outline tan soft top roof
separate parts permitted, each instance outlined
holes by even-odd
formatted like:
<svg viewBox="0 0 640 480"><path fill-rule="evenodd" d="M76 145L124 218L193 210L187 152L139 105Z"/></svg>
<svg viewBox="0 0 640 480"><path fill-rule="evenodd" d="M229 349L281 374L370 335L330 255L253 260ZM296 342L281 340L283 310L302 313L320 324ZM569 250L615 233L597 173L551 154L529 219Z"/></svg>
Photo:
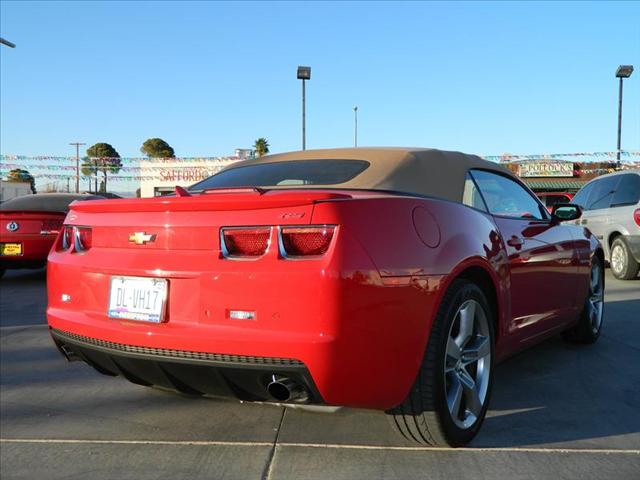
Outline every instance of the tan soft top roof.
<svg viewBox="0 0 640 480"><path fill-rule="evenodd" d="M477 156L454 152L420 148L355 148L310 150L271 155L236 163L224 170L258 164L302 160L341 159L356 159L370 162L370 166L354 178L338 185L322 185L322 188L381 190L395 191L442 198L458 202L462 201L465 177L468 169L477 168L495 171L513 177L511 172L498 164L484 160Z"/></svg>

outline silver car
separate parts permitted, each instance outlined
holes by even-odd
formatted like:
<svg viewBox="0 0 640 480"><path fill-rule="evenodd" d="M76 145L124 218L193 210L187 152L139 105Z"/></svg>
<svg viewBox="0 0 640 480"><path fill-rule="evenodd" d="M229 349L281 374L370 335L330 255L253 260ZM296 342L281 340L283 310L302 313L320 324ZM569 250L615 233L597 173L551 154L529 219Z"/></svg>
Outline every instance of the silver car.
<svg viewBox="0 0 640 480"><path fill-rule="evenodd" d="M604 247L605 257L609 263L614 277L621 279L632 279L636 277L640 268L640 170L628 170L605 175L596 178L589 182L576 194L571 203L580 205L585 210L576 223L587 227L600 241Z"/></svg>

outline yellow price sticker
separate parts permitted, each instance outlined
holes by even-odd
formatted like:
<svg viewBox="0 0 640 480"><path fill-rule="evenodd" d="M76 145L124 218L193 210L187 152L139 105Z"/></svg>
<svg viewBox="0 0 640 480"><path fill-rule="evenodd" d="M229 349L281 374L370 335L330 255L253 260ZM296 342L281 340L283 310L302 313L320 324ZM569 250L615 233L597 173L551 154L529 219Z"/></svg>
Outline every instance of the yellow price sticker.
<svg viewBox="0 0 640 480"><path fill-rule="evenodd" d="M22 243L0 243L0 255L9 256L14 256L22 254Z"/></svg>

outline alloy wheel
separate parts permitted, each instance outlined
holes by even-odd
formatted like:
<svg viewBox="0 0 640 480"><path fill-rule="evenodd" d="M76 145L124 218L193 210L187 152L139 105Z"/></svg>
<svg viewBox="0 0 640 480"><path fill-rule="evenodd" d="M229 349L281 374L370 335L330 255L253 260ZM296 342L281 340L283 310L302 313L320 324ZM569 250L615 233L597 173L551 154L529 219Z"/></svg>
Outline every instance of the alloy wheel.
<svg viewBox="0 0 640 480"><path fill-rule="evenodd" d="M600 329L602 322L604 303L603 272L599 262L592 265L589 292L589 297L587 303L587 313L593 333L596 334Z"/></svg>
<svg viewBox="0 0 640 480"><path fill-rule="evenodd" d="M617 244L613 248L611 252L611 268L617 273L623 272L626 262L626 253L621 245Z"/></svg>
<svg viewBox="0 0 640 480"><path fill-rule="evenodd" d="M475 300L467 300L459 308L451 325L447 341L445 361L445 387L446 401L452 420L459 428L466 429L471 428L481 415L486 400L489 383L491 363L491 333L486 313L481 305Z"/></svg>

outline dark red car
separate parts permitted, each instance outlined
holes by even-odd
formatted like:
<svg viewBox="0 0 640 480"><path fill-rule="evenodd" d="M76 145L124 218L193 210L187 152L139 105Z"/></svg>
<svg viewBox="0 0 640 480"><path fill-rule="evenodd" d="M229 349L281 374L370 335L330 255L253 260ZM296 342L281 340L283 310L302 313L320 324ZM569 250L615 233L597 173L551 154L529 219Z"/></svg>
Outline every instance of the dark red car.
<svg viewBox="0 0 640 480"><path fill-rule="evenodd" d="M475 437L488 407L495 363L560 331L570 340L589 344L599 337L603 315L603 252L597 240L585 228L561 223L579 217L581 208L565 204L550 215L533 193L508 171L479 157L435 150L381 148L304 151L239 162L173 197L74 203L57 244L49 255L47 316L54 342L68 359L81 359L107 375L120 375L140 385L168 387L186 393L236 397L242 400L361 407L387 411L405 436L421 443L463 445Z"/></svg>
<svg viewBox="0 0 640 480"><path fill-rule="evenodd" d="M76 200L101 199L105 197L90 195L51 193L20 196L6 201L0 204L0 278L4 273L6 269L25 268L41 268L46 264L47 256L59 232L69 208L69 204Z"/></svg>

